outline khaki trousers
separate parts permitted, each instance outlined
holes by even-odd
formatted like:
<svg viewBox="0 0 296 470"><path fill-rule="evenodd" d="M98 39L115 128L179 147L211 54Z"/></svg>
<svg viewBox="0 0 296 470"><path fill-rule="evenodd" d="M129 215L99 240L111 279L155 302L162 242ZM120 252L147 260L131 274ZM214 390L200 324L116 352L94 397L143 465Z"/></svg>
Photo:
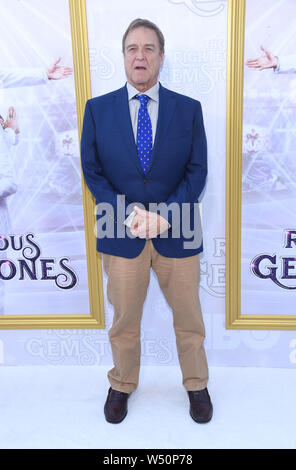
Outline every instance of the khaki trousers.
<svg viewBox="0 0 296 470"><path fill-rule="evenodd" d="M182 258L170 258L160 255L155 249L151 239L148 239L140 255L134 258L127 258L103 254L103 266L108 277L107 292L108 299L114 308L113 324L108 333L111 344L114 366L108 373L108 378L112 388L129 394L137 388L139 375L141 350L140 339L140 328L143 306L149 282L151 266L157 276L160 287L173 313L173 322L179 361L182 373L183 383L186 390L200 390L206 387L208 380L208 367L203 343L205 336L205 332L198 292L200 276L200 264L199 255Z"/></svg>

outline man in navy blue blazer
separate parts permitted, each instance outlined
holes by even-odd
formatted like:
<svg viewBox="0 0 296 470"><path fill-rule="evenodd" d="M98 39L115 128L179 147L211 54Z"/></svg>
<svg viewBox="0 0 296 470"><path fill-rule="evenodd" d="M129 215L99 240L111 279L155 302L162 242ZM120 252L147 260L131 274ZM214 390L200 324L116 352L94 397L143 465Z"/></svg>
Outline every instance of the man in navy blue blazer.
<svg viewBox="0 0 296 470"><path fill-rule="evenodd" d="M208 422L212 416L213 408L207 388L208 378L208 368L204 345L205 332L198 292L200 276L200 265L199 254L203 248L198 202L206 182L207 168L207 147L201 106L198 101L164 88L158 81L159 72L164 58L164 37L159 28L149 20L136 19L128 27L123 37L122 46L127 83L119 90L88 100L86 104L81 142L82 168L86 184L96 200L97 218L97 250L102 253L104 269L108 276L107 295L114 308L113 324L109 331L114 367L107 373L110 385L104 409L106 420L112 423L120 423L126 417L128 396L137 388L140 368L140 329L143 306L149 283L151 266L157 276L160 287L172 311L176 342L183 383L189 397L191 417L197 422Z"/></svg>

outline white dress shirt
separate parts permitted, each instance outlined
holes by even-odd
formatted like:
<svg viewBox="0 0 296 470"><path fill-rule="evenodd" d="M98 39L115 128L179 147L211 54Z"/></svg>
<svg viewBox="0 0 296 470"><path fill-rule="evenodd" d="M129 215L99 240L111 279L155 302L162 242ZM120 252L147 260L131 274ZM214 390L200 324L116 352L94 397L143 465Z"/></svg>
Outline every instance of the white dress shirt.
<svg viewBox="0 0 296 470"><path fill-rule="evenodd" d="M146 94L151 99L148 101L147 108L151 120L152 130L152 146L154 143L155 137L158 117L159 101L159 81L151 88L144 93L140 92L127 81L127 87L130 113L133 131L134 132L135 142L137 141L137 135L138 113L140 108L140 104L139 100L132 98L136 95Z"/></svg>

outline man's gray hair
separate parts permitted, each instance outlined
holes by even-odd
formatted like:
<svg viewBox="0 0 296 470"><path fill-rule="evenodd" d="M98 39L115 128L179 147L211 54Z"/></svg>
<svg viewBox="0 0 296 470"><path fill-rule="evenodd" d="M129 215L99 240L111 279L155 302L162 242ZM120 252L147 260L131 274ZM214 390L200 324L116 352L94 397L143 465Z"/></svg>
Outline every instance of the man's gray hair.
<svg viewBox="0 0 296 470"><path fill-rule="evenodd" d="M150 21L145 19L137 18L131 22L123 36L122 41L122 51L124 54L125 48L125 43L128 33L136 28L143 27L154 30L158 38L160 51L161 54L164 50L165 40L163 34L156 24Z"/></svg>

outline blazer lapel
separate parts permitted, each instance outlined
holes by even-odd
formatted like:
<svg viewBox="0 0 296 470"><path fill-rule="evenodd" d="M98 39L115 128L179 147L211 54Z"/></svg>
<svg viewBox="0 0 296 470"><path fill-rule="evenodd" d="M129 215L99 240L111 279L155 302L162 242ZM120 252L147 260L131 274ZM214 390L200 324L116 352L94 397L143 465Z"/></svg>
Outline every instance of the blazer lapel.
<svg viewBox="0 0 296 470"><path fill-rule="evenodd" d="M142 176L144 175L140 160L138 156L137 146L136 145L132 126L129 107L127 88L125 86L118 91L118 92L114 94L114 110L115 118L123 136L125 143L127 147L127 152L126 152L131 159Z"/></svg>
<svg viewBox="0 0 296 470"><path fill-rule="evenodd" d="M150 171L156 156L158 150L164 138L167 131L176 106L176 101L174 95L165 88L160 84L159 91L159 105L157 125L155 138L154 145L152 151L150 163L147 170L147 174Z"/></svg>

